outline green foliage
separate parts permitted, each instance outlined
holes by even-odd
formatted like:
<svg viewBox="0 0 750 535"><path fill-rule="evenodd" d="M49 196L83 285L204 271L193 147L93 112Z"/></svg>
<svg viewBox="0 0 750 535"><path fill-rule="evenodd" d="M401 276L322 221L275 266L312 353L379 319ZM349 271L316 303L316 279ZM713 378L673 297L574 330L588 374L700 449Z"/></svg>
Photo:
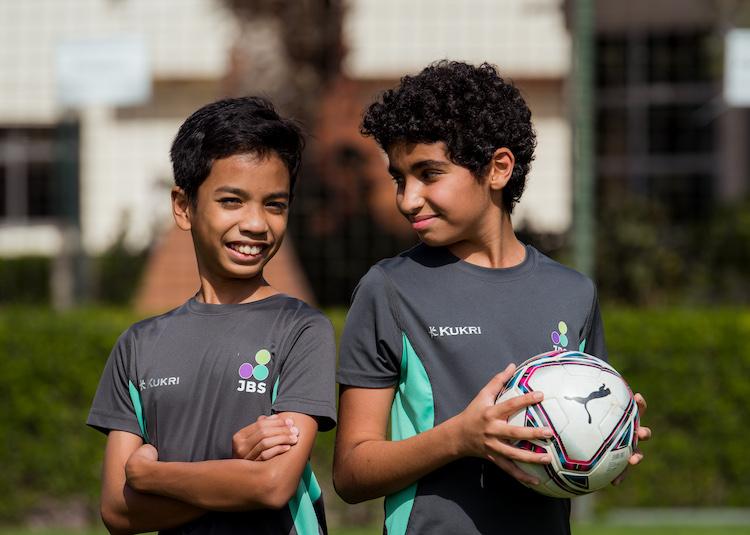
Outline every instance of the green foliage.
<svg viewBox="0 0 750 535"><path fill-rule="evenodd" d="M643 393L650 406L642 422L654 429L654 440L644 444L645 461L631 470L624 484L598 493L598 503L601 508L632 506L743 506L750 502L750 457L744 449L750 441L750 380L750 345L750 311L737 309L635 309L605 308L604 315L612 363L621 371L634 389ZM87 309L61 314L38 308L0 308L0 402L4 410L0 425L0 466L4 467L0 484L0 524L18 521L46 498L84 500L95 512L104 437L83 424L105 361L118 335L137 318L125 310ZM348 506L336 498L330 483L334 432L321 434L314 452L313 465L327 496L327 508L333 524L371 523L383 512L376 507ZM346 312L338 309L327 311L339 336Z"/></svg>
<svg viewBox="0 0 750 535"><path fill-rule="evenodd" d="M133 297L148 257L148 249L135 251L125 246L124 233L105 251L100 255L86 260L88 275L83 283L86 292L94 302L109 305L128 305ZM48 305L51 301L51 291L50 284L52 265L52 258L32 256L13 258L0 258L0 305Z"/></svg>
<svg viewBox="0 0 750 535"><path fill-rule="evenodd" d="M50 287L49 287L51 263L50 258L30 256L29 257L7 258L0 258L0 304L47 304L50 299Z"/></svg>
<svg viewBox="0 0 750 535"><path fill-rule="evenodd" d="M96 265L97 279L95 300L100 303L112 305L129 305L133 297L147 260L149 250L146 248L136 252L126 246L123 232L116 241L101 255L95 259Z"/></svg>
<svg viewBox="0 0 750 535"><path fill-rule="evenodd" d="M686 267L683 256L679 253L685 238L683 230L669 225L668 215L657 203L634 197L623 196L603 208L597 232L597 277L599 294L605 299L618 302L640 305L666 304L684 288Z"/></svg>
<svg viewBox="0 0 750 535"><path fill-rule="evenodd" d="M750 265L750 199L744 202L720 208L714 213L707 226L696 229L695 238L696 246L695 255L697 262L693 263L688 287L691 293L702 302L711 303L750 303L750 277L748 277L748 265Z"/></svg>
<svg viewBox="0 0 750 535"><path fill-rule="evenodd" d="M116 338L134 320L128 313L98 309L56 314L40 308L0 308L0 404L3 408L3 417L0 421L0 464L3 468L3 476L0 480L0 520L7 522L21 517L44 497L66 498L73 497L85 499L93 505L97 502L100 469L104 440L100 434L87 428L84 423L102 368Z"/></svg>
<svg viewBox="0 0 750 535"><path fill-rule="evenodd" d="M599 498L602 506L744 506L750 503L750 457L744 449L750 441L750 380L750 345L750 311L737 309L661 310L638 310L608 309L604 315L610 359L629 382L634 391L641 391L650 405L642 423L654 429L654 439L644 444L645 462L631 470L627 480L621 486L603 491Z"/></svg>
<svg viewBox="0 0 750 535"><path fill-rule="evenodd" d="M703 220L678 224L658 202L623 194L611 197L601 210L597 232L597 277L600 295L603 300L638 306L670 305L743 304L750 304L750 279L747 275L750 258L750 200L717 208Z"/></svg>

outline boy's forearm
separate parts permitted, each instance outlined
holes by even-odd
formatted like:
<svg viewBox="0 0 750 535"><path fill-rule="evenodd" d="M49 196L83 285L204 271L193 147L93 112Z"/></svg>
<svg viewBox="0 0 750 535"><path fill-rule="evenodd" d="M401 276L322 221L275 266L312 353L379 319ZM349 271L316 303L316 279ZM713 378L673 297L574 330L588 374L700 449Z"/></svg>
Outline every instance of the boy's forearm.
<svg viewBox="0 0 750 535"><path fill-rule="evenodd" d="M364 441L349 449L347 453L335 459L334 470L334 483L337 491L342 498L349 503L355 503L391 494L412 484L421 478L448 463L463 457L457 437L460 433L458 419L454 417L429 430L404 440L372 440Z"/></svg>
<svg viewBox="0 0 750 535"><path fill-rule="evenodd" d="M127 535L169 529L183 525L204 515L206 511L195 506L166 497L141 493L132 489L128 485L124 485L121 494L115 498L101 500L101 516L108 530L114 535Z"/></svg>
<svg viewBox="0 0 750 535"><path fill-rule="evenodd" d="M206 511L192 505L165 497L142 493L137 491L127 484L125 470L126 461L142 444L142 439L138 436L123 431L111 431L108 436L103 465L101 503L100 507L102 520L113 535L121 535L155 531L178 527L204 515Z"/></svg>
<svg viewBox="0 0 750 535"><path fill-rule="evenodd" d="M236 459L194 462L169 462L151 461L142 463L128 470L128 483L141 492L156 494L181 501L203 509L222 511L237 511L264 508L279 508L286 504L295 491L299 478L289 473L282 473L281 466L273 460L260 462Z"/></svg>

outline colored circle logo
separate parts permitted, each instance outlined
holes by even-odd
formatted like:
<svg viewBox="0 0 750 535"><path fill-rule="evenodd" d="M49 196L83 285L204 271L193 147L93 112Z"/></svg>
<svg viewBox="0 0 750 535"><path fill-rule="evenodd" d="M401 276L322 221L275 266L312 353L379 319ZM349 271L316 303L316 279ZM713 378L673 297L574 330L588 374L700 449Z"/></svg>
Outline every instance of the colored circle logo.
<svg viewBox="0 0 750 535"><path fill-rule="evenodd" d="M254 371L253 367L249 362L248 364L247 362L242 364L239 368L239 376L244 379L248 379L252 376Z"/></svg>
<svg viewBox="0 0 750 535"><path fill-rule="evenodd" d="M267 378L269 374L269 371L267 367L263 365L259 365L254 368L253 373L253 377L257 380L261 381Z"/></svg>
<svg viewBox="0 0 750 535"><path fill-rule="evenodd" d="M567 333L568 329L567 324L563 321L558 322L558 330L552 332L551 337L553 344L558 345L563 347L567 347L568 343Z"/></svg>
<svg viewBox="0 0 750 535"><path fill-rule="evenodd" d="M255 358L256 363L260 365L265 365L269 363L271 359L271 353L266 349L261 349L256 353Z"/></svg>
<svg viewBox="0 0 750 535"><path fill-rule="evenodd" d="M257 365L254 365L248 362L245 362L240 365L238 373L241 378L246 380L252 378L261 381L265 380L269 375L270 371L267 365L271 362L271 351L263 348L256 352L254 359Z"/></svg>

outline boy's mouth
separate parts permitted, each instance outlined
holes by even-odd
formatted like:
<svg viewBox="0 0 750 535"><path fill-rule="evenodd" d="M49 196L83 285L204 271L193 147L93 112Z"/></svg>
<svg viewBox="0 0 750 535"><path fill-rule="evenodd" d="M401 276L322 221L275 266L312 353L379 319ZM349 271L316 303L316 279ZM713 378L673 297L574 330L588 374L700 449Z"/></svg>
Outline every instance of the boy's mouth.
<svg viewBox="0 0 750 535"><path fill-rule="evenodd" d="M427 215L414 216L409 218L413 229L418 231L427 228L438 216L431 214Z"/></svg>
<svg viewBox="0 0 750 535"><path fill-rule="evenodd" d="M226 245L234 251L239 253L245 256L256 256L260 254L268 246L264 244L255 244L251 245L238 243L230 243Z"/></svg>

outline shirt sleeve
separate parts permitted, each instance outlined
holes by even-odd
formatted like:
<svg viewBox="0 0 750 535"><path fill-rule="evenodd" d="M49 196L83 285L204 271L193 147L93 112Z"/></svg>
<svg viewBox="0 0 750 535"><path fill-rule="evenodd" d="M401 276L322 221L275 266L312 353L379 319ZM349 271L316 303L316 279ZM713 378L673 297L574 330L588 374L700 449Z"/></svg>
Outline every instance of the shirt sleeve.
<svg viewBox="0 0 750 535"><path fill-rule="evenodd" d="M131 377L130 372L134 349L133 337L131 331L126 331L118 340L107 361L98 386L86 423L93 428L105 433L114 430L126 431L141 436L142 435L130 396L130 383L137 389L137 380Z"/></svg>
<svg viewBox="0 0 750 535"><path fill-rule="evenodd" d="M337 379L340 384L351 386L370 388L383 388L391 386L398 382L402 349L403 344L401 330L398 326L391 296L390 287L385 275L379 267L375 265L360 281L353 294L352 303L348 313L341 341Z"/></svg>
<svg viewBox="0 0 750 535"><path fill-rule="evenodd" d="M584 343L584 351L589 354L605 360L609 360L605 340L604 329L596 291L594 291L594 296L592 306L587 319L581 337Z"/></svg>
<svg viewBox="0 0 750 535"><path fill-rule="evenodd" d="M329 320L317 312L302 320L291 340L291 345L280 371L278 382L278 390L274 395L272 407L273 412L296 412L309 415L317 419L320 432L334 428L336 421L335 388L335 363L336 353L334 332Z"/></svg>

